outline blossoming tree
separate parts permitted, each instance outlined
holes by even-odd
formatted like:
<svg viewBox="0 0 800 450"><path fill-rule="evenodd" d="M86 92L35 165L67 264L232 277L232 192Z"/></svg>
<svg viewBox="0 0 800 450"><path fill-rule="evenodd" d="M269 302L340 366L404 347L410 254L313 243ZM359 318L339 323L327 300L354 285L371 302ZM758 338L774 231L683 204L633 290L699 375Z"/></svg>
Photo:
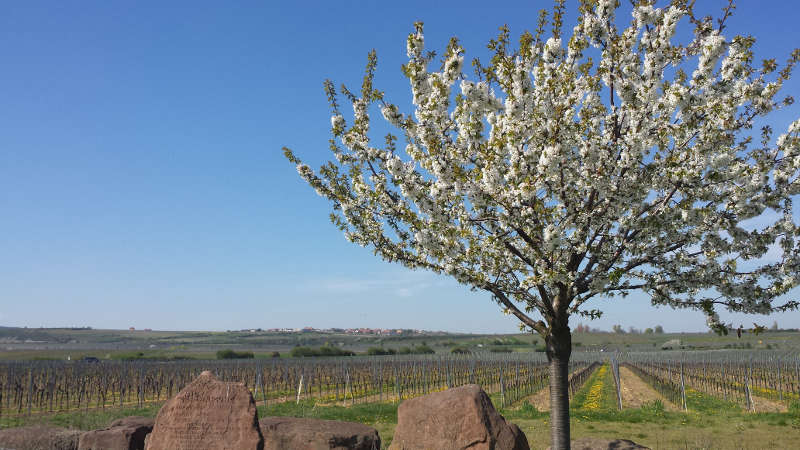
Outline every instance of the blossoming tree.
<svg viewBox="0 0 800 450"><path fill-rule="evenodd" d="M776 96L800 57L796 49L783 67L770 59L754 67L751 37L724 38L725 23L734 8L730 3L718 20L696 16L691 3L679 0L658 9L652 2L636 1L630 23L617 27L618 1L582 0L571 37L562 37L564 1L557 1L551 15L541 12L535 33L523 33L513 49L505 26L489 47L494 53L488 66L473 60L474 79L464 74L464 51L455 38L450 41L438 72L430 69L434 54L425 52L422 23L407 38L408 63L402 67L413 92L414 114L405 114L372 85L377 56L370 54L361 93L340 89L355 111L351 122L345 118L332 82L324 84L333 110L331 149L335 158L315 172L285 148L286 155L307 182L334 205L331 219L351 242L370 247L383 259L448 275L471 288L488 291L501 308L544 337L550 366L552 448L569 448L568 365L571 352L570 316L598 317L602 311L586 308L589 299L645 291L654 304L703 310L712 329L727 331L715 310L762 314L798 308L798 302L782 296L800 283L800 228L793 218L792 199L800 193L800 119L776 138L767 125L753 138L753 121L793 102ZM402 147L391 133L381 145L374 145L369 136L372 104L406 141ZM693 35L682 45L674 35L681 19L693 25ZM776 217L761 227L742 222L758 217ZM552 33L544 32L551 16Z"/></svg>

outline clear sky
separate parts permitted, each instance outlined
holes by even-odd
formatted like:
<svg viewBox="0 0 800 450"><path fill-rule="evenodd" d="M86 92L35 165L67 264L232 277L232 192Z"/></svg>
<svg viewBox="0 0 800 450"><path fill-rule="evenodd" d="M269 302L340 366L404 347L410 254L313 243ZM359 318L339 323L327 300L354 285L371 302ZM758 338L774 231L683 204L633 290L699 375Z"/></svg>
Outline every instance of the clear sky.
<svg viewBox="0 0 800 450"><path fill-rule="evenodd" d="M486 293L474 293L445 278L384 263L366 249L352 245L328 222L329 205L304 184L280 151L285 144L315 168L328 157L329 111L321 83L326 77L358 89L369 49L376 48L380 62L376 82L396 104L409 105L410 90L398 67L405 61L405 38L416 20L425 21L427 49L443 50L452 34L461 39L469 57L486 55L485 44L505 22L514 36L535 28L538 9L552 5L550 1L460 2L301 2L109 1L47 2L5 2L0 25L0 325L222 330L256 327L395 327L478 332L514 332L516 320L503 314ZM800 43L800 11L789 1L742 1L725 34L751 34L757 37L756 56L783 59ZM704 330L704 318L701 313L652 307L643 295L592 303L607 314L589 325L607 329L617 323L641 328L661 323L667 331ZM800 312L773 317L734 318L746 326L755 320L800 328ZM796 104L771 122L779 133L800 113ZM800 98L799 75L783 91ZM698 1L715 14L725 1ZM568 1L567 31L573 26L575 1Z"/></svg>

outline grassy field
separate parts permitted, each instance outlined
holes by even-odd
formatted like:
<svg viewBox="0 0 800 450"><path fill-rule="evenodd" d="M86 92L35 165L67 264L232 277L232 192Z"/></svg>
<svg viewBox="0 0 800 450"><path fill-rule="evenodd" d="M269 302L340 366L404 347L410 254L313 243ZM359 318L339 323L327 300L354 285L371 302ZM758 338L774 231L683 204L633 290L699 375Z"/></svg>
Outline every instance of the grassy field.
<svg viewBox="0 0 800 450"><path fill-rule="evenodd" d="M738 449L793 448L800 437L800 404L795 404L789 413L746 413L737 408L721 408L715 403L704 405L695 402L692 406L699 409L687 413L666 411L659 404L649 404L637 409L616 410L615 403L607 398L607 393L603 387L601 398L596 407L587 407L587 399L594 383L608 375L607 371L599 377L592 377L582 391L575 396L571 410L572 416L571 426L573 438L588 437L627 438L655 449ZM322 406L306 401L297 404L291 402L259 408L259 416L291 416L360 422L374 427L379 431L385 448L389 446L397 421L397 405L392 403L357 404L353 406ZM160 405L151 405L143 409L108 410L17 419L13 423L6 419L0 419L0 423L3 427L35 423L45 423L88 430L103 427L116 418L132 415L155 416ZM500 413L519 426L527 436L532 449L545 449L549 444L549 416L525 402L504 409L499 408Z"/></svg>

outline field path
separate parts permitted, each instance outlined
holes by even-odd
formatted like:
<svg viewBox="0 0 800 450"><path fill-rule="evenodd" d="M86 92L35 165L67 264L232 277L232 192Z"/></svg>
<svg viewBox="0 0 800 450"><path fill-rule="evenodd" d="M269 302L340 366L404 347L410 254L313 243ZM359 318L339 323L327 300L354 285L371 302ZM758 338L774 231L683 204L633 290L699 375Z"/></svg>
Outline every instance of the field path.
<svg viewBox="0 0 800 450"><path fill-rule="evenodd" d="M544 387L535 393L518 402L521 404L526 400L538 410L538 411L543 412L550 410L550 394L549 385L545 385ZM569 379L571 380L573 376L582 370L582 368L575 370L571 375L570 373Z"/></svg>
<svg viewBox="0 0 800 450"><path fill-rule="evenodd" d="M679 408L660 394L627 367L619 366L622 401L623 408L640 408L643 404L657 400L661 401L667 411L679 411Z"/></svg>
<svg viewBox="0 0 800 450"><path fill-rule="evenodd" d="M787 412L788 410L787 406L777 401L776 401L753 395L751 395L755 412Z"/></svg>
<svg viewBox="0 0 800 450"><path fill-rule="evenodd" d="M642 404L656 400L660 400L667 411L679 411L679 408L667 400L642 380L629 369L624 367L620 367L620 374L622 390L622 400L624 408L640 408ZM526 399L539 411L550 411L550 406L549 389L547 386Z"/></svg>
<svg viewBox="0 0 800 450"><path fill-rule="evenodd" d="M534 395L529 396L527 400L539 411L550 411L550 399L549 397L550 391L548 386L545 386L544 388L538 391Z"/></svg>

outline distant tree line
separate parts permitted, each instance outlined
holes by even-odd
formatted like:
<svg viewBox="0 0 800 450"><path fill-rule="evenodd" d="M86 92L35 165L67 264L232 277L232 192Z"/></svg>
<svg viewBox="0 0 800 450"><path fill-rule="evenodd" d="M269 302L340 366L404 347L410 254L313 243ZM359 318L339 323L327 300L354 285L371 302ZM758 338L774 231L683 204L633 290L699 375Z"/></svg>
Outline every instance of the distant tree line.
<svg viewBox="0 0 800 450"><path fill-rule="evenodd" d="M413 346L412 347L404 346L398 349L378 347L370 347L367 351L367 355L393 355L398 354L402 355L417 354L433 354L436 352L425 343Z"/></svg>
<svg viewBox="0 0 800 450"><path fill-rule="evenodd" d="M645 328L643 331L632 326L629 327L627 331L621 325L617 324L612 326L612 332L618 334L623 334L627 333L634 334L663 334L664 332L662 325L657 325L653 328ZM604 331L597 328L592 328L587 325L578 324L573 332L578 333L603 333Z"/></svg>
<svg viewBox="0 0 800 450"><path fill-rule="evenodd" d="M251 351L245 351L239 352L229 349L221 350L216 352L217 359L253 359L255 354Z"/></svg>
<svg viewBox="0 0 800 450"><path fill-rule="evenodd" d="M353 356L356 354L352 351L343 349L326 343L326 344L317 348L302 346L297 346L292 349L290 353L290 357L322 357L345 356Z"/></svg>

